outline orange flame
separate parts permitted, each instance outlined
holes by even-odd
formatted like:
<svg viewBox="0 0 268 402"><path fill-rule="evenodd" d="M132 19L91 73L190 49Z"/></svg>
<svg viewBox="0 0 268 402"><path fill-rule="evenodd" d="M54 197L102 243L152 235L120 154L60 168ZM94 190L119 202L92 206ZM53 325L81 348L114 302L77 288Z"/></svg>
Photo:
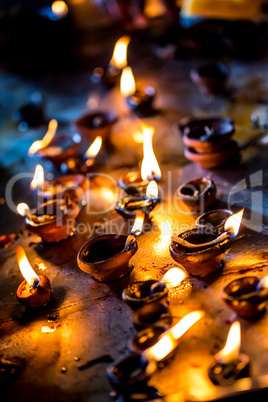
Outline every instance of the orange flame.
<svg viewBox="0 0 268 402"><path fill-rule="evenodd" d="M224 226L224 230L228 232L231 232L232 236L233 237L237 236L237 235L239 231L243 215L244 211L244 209L243 209L238 212L239 213L234 214L227 219Z"/></svg>
<svg viewBox="0 0 268 402"><path fill-rule="evenodd" d="M141 234L144 220L145 215L143 211L137 212L134 224L130 232L132 234L136 233L134 234L137 236Z"/></svg>
<svg viewBox="0 0 268 402"><path fill-rule="evenodd" d="M131 39L127 36L123 36L116 42L112 58L109 64L114 67L119 68L117 69L122 69L127 66L127 51L130 40Z"/></svg>
<svg viewBox="0 0 268 402"><path fill-rule="evenodd" d="M130 67L125 67L122 72L120 83L120 90L122 95L126 97L135 93L136 89L135 79L134 78L132 70Z"/></svg>
<svg viewBox="0 0 268 402"><path fill-rule="evenodd" d="M58 125L57 120L53 119L49 122L49 123L47 132L43 138L42 140L35 141L31 146L28 151L28 155L31 156L41 149L42 149L48 146L52 140L56 133L56 132Z"/></svg>
<svg viewBox="0 0 268 402"><path fill-rule="evenodd" d="M237 321L232 324L232 325L229 331L225 346L222 350L215 355L215 359L219 362L224 363L222 364L227 364L237 359L238 358L241 344L241 332L240 323Z"/></svg>
<svg viewBox="0 0 268 402"><path fill-rule="evenodd" d="M16 255L20 270L23 276L30 286L34 287L38 284L40 283L40 279L33 269L32 268L26 256L24 249L20 246L19 246L17 247L16 248Z"/></svg>
<svg viewBox="0 0 268 402"><path fill-rule="evenodd" d="M87 160L92 160L92 164L95 157L96 157L100 150L102 145L102 138L101 136L97 136L94 141L88 149L85 154L85 157L89 159Z"/></svg>
<svg viewBox="0 0 268 402"><path fill-rule="evenodd" d="M26 215L30 208L29 207L26 203L19 203L17 206L17 212L22 216L26 216Z"/></svg>
<svg viewBox="0 0 268 402"><path fill-rule="evenodd" d="M52 327L48 326L44 326L41 328L41 332L44 333L50 333L55 332L56 328L55 325Z"/></svg>
<svg viewBox="0 0 268 402"><path fill-rule="evenodd" d="M142 163L141 168L141 175L143 180L151 180L155 179L159 180L161 177L161 171L154 153L153 148L152 142L154 133L154 128L150 126L143 124L143 152L144 154Z"/></svg>
<svg viewBox="0 0 268 402"><path fill-rule="evenodd" d="M31 190L33 190L38 187L41 187L44 183L44 170L42 166L43 165L37 164L35 170L34 176L32 181L30 185Z"/></svg>
<svg viewBox="0 0 268 402"><path fill-rule="evenodd" d="M59 1L54 1L51 6L51 9L54 15L55 14L57 16L62 18L62 17L66 16L68 11L68 7L66 3L64 1L58 0Z"/></svg>
<svg viewBox="0 0 268 402"><path fill-rule="evenodd" d="M187 276L185 272L182 269L173 267L175 268L173 268L169 269L163 277L161 281L165 283L166 283L167 287L171 288L174 287L178 286Z"/></svg>
<svg viewBox="0 0 268 402"><path fill-rule="evenodd" d="M157 199L158 197L158 186L156 182L157 181L152 180L147 187L146 194L146 196L152 199Z"/></svg>

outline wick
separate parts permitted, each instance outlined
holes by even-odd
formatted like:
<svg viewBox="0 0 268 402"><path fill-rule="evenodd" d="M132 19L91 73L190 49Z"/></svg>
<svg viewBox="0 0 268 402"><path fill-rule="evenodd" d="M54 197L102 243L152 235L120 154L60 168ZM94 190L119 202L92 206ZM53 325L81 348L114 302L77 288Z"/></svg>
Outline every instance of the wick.
<svg viewBox="0 0 268 402"><path fill-rule="evenodd" d="M37 288L40 282L40 279L34 279L34 281L32 285L32 288L35 289Z"/></svg>
<svg viewBox="0 0 268 402"><path fill-rule="evenodd" d="M212 241L200 244L197 244L191 243L174 234L173 233L172 239L175 243L179 244L184 247L193 249L211 246L215 245L231 237L231 235L229 232L225 232L223 233L215 239L212 240Z"/></svg>
<svg viewBox="0 0 268 402"><path fill-rule="evenodd" d="M214 128L209 128L208 126L204 126L204 128L205 134L200 137L201 142L202 141L206 140L213 135L214 135Z"/></svg>
<svg viewBox="0 0 268 402"><path fill-rule="evenodd" d="M130 247L134 242L136 237L141 234L141 230L137 229L138 230L132 231L130 232L126 240L125 245L123 251L128 251Z"/></svg>

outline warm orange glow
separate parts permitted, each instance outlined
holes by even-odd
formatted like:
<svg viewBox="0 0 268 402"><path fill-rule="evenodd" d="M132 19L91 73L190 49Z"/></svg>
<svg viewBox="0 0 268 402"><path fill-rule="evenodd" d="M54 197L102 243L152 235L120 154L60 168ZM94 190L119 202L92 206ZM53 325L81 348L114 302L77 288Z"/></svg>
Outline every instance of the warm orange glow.
<svg viewBox="0 0 268 402"><path fill-rule="evenodd" d="M123 36L116 42L112 58L110 62L110 65L119 69L122 69L127 66L127 50L130 40L131 39L127 36Z"/></svg>
<svg viewBox="0 0 268 402"><path fill-rule="evenodd" d="M43 138L42 140L35 141L31 146L28 151L28 155L30 156L34 155L37 151L46 147L49 145L56 133L56 132L58 125L57 120L54 119L49 122L49 123L47 132Z"/></svg>
<svg viewBox="0 0 268 402"><path fill-rule="evenodd" d="M133 70L129 67L125 67L122 72L120 83L120 90L122 95L126 97L135 93L136 89L136 87L135 80L132 71Z"/></svg>
<svg viewBox="0 0 268 402"><path fill-rule="evenodd" d="M151 180L155 179L159 180L161 177L161 171L154 153L153 148L152 142L154 133L154 128L150 126L143 124L143 159L141 167L141 175L143 180Z"/></svg>
<svg viewBox="0 0 268 402"><path fill-rule="evenodd" d="M33 190L37 188L37 187L41 187L44 183L44 170L42 166L43 165L37 164L35 170L34 176L32 181L30 185L31 190Z"/></svg>
<svg viewBox="0 0 268 402"><path fill-rule="evenodd" d="M55 325L53 327L47 326L43 326L41 330L42 333L50 333L55 332L56 328Z"/></svg>
<svg viewBox="0 0 268 402"><path fill-rule="evenodd" d="M92 159L90 158L95 158L99 152L101 148L102 144L102 138L101 136L97 136L94 141L88 149L85 154L86 157Z"/></svg>
<svg viewBox="0 0 268 402"><path fill-rule="evenodd" d="M264 277L260 280L258 287L260 289L268 289L268 275Z"/></svg>
<svg viewBox="0 0 268 402"><path fill-rule="evenodd" d="M59 17L64 17L66 14L67 16L68 8L67 4L63 1L54 1L51 6L51 7L53 14L54 14Z"/></svg>
<svg viewBox="0 0 268 402"><path fill-rule="evenodd" d="M166 285L170 288L178 286L186 277L187 276L185 272L182 269L173 267L175 268L171 268L163 277L161 281L166 283Z"/></svg>
<svg viewBox="0 0 268 402"><path fill-rule="evenodd" d="M137 237L140 233L141 235L144 219L145 215L144 212L141 211L137 213L134 224L132 228L130 233L135 234Z"/></svg>
<svg viewBox="0 0 268 402"><path fill-rule="evenodd" d="M19 203L17 206L17 212L22 216L26 216L26 215L29 210L29 206L25 203Z"/></svg>
<svg viewBox="0 0 268 402"><path fill-rule="evenodd" d="M233 237L237 236L237 235L239 231L243 215L244 211L244 209L243 209L238 212L239 213L234 214L227 219L224 226L224 230L231 233Z"/></svg>
<svg viewBox="0 0 268 402"><path fill-rule="evenodd" d="M172 226L170 220L167 218L162 221L158 222L159 228L161 231L161 233L159 237L159 241L155 241L154 244L154 248L158 251L166 250L169 247L171 235L172 233ZM158 219L161 219L160 215L158 215Z"/></svg>
<svg viewBox="0 0 268 402"><path fill-rule="evenodd" d="M40 278L38 276L32 268L26 256L24 249L20 246L16 247L16 254L19 267L21 272L23 276L30 286L34 286L35 284L40 282Z"/></svg>
<svg viewBox="0 0 268 402"><path fill-rule="evenodd" d="M173 327L170 330L174 339L178 340L185 333L198 321L204 316L204 312L202 311L197 311L190 313L183 318Z"/></svg>
<svg viewBox="0 0 268 402"><path fill-rule="evenodd" d="M156 182L157 181L152 180L147 187L146 194L146 196L153 199L157 199L158 197L158 186Z"/></svg>
<svg viewBox="0 0 268 402"><path fill-rule="evenodd" d="M226 364L231 362L237 359L238 358L241 344L241 332L240 323L237 321L232 324L232 325L229 331L225 346L224 347L220 352L215 355L215 359L220 362Z"/></svg>

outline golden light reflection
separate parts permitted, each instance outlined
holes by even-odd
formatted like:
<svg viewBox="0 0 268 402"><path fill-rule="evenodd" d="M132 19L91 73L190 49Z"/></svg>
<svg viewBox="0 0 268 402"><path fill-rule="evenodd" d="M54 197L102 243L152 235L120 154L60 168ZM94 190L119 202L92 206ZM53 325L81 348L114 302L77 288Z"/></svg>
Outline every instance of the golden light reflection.
<svg viewBox="0 0 268 402"><path fill-rule="evenodd" d="M24 250L21 246L17 246L16 248L16 252L17 260L20 270L23 276L27 282L30 286L34 286L35 284L40 282L40 279L31 266L27 258Z"/></svg>
<svg viewBox="0 0 268 402"><path fill-rule="evenodd" d="M41 331L43 333L52 333L56 331L56 329L55 324L53 327L47 326L42 326Z"/></svg>
<svg viewBox="0 0 268 402"><path fill-rule="evenodd" d="M54 1L51 6L51 9L54 15L58 16L56 17L61 17L61 18L67 15L68 11L68 7L66 3L63 1L57 0L59 1Z"/></svg>
<svg viewBox="0 0 268 402"><path fill-rule="evenodd" d="M44 170L42 166L43 165L37 164L35 170L33 179L30 185L31 190L33 190L37 188L37 187L41 187L44 183Z"/></svg>
<svg viewBox="0 0 268 402"><path fill-rule="evenodd" d="M227 219L224 226L224 230L231 233L233 237L237 236L237 235L239 231L243 215L244 211L244 209L243 209L238 212L239 213L234 214Z"/></svg>
<svg viewBox="0 0 268 402"><path fill-rule="evenodd" d="M159 180L161 177L161 171L159 165L155 156L152 143L154 132L154 128L150 126L144 124L142 125L143 137L143 159L141 167L141 175L143 180L152 180L154 179Z"/></svg>
<svg viewBox="0 0 268 402"><path fill-rule="evenodd" d="M135 93L136 89L135 79L134 78L132 70L130 67L125 67L122 72L120 83L120 90L122 95L126 97Z"/></svg>
<svg viewBox="0 0 268 402"><path fill-rule="evenodd" d="M153 199L157 199L158 197L158 186L156 182L157 181L152 180L147 187L146 192L146 196Z"/></svg>
<svg viewBox="0 0 268 402"><path fill-rule="evenodd" d="M160 222L159 223L159 227L161 231L161 233L159 237L159 241L158 241L154 243L155 247L161 251L167 249L168 249L169 246L172 233L172 227L171 223L169 219L165 219L164 221Z"/></svg>
<svg viewBox="0 0 268 402"><path fill-rule="evenodd" d="M143 142L143 132L142 134L141 130L137 129L137 131L134 131L132 134L133 140L138 144L142 144Z"/></svg>
<svg viewBox="0 0 268 402"><path fill-rule="evenodd" d="M110 65L119 69L122 69L127 66L127 51L130 40L130 37L127 36L123 36L116 42L112 58L110 62Z"/></svg>
<svg viewBox="0 0 268 402"><path fill-rule="evenodd" d="M43 138L42 140L35 141L31 146L28 151L28 155L31 156L35 154L38 151L48 146L52 140L56 133L56 132L58 125L57 120L53 119L49 122L49 123L47 132Z"/></svg>
<svg viewBox="0 0 268 402"><path fill-rule="evenodd" d="M143 211L141 211L136 214L136 216L135 221L130 233L135 233L137 237L137 235L141 234L144 220L145 215Z"/></svg>
<svg viewBox="0 0 268 402"><path fill-rule="evenodd" d="M30 208L29 207L26 203L19 203L17 206L17 212L22 216L26 216L26 215Z"/></svg>
<svg viewBox="0 0 268 402"><path fill-rule="evenodd" d="M231 362L237 359L238 358L241 344L241 331L240 322L236 321L232 325L229 331L225 346L222 350L215 355L215 359L219 362L226 364Z"/></svg>
<svg viewBox="0 0 268 402"><path fill-rule="evenodd" d="M169 269L165 275L163 277L161 281L166 283L167 287L171 288L174 287L178 286L187 276L185 272L182 269L174 267L174 268Z"/></svg>
<svg viewBox="0 0 268 402"><path fill-rule="evenodd" d="M104 188L104 187L100 189L100 194L101 198L102 198L111 203L113 203L115 199L115 194L111 189L107 188Z"/></svg>

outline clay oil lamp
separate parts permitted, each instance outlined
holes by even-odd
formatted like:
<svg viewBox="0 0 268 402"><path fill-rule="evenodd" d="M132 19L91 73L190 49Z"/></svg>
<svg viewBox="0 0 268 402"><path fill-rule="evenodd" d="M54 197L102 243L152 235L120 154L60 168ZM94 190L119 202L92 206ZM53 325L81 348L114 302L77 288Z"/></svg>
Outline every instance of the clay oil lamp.
<svg viewBox="0 0 268 402"><path fill-rule="evenodd" d="M140 173L139 171L129 172L125 175L119 180L119 185L127 194L131 195L140 196L145 193L149 182L153 180L158 181L161 179L161 171L158 163L154 153L152 142L153 141L154 129L153 127L142 124L143 138L143 159Z"/></svg>
<svg viewBox="0 0 268 402"><path fill-rule="evenodd" d="M234 280L227 285L224 289L222 294L222 298L231 309L238 315L244 318L248 318L260 316L265 311L266 305L268 302L268 276L263 278L252 276L246 276Z"/></svg>
<svg viewBox="0 0 268 402"><path fill-rule="evenodd" d="M127 65L127 51L130 40L129 36L123 36L116 42L112 58L106 68L100 67L96 67L93 71L93 75L92 73L91 80L95 83L102 82L107 88L111 88L119 82L122 69Z"/></svg>
<svg viewBox="0 0 268 402"><path fill-rule="evenodd" d="M28 152L29 156L37 155L48 160L57 165L59 165L65 160L76 155L81 145L81 136L76 133L72 135L64 134L60 134L55 136L57 129L58 125L57 121L54 119L49 122L48 130L42 140L35 141L31 146Z"/></svg>
<svg viewBox="0 0 268 402"><path fill-rule="evenodd" d="M20 245L16 249L17 260L22 274L25 279L19 286L17 290L17 298L20 303L24 306L33 308L40 307L47 303L50 299L51 291L51 285L49 280L46 276L42 275L38 276L33 269L30 264L26 256L24 249Z"/></svg>
<svg viewBox="0 0 268 402"><path fill-rule="evenodd" d="M235 131L233 122L230 122L230 119L226 118L219 119L210 119L199 120L199 124L196 124L192 126L186 126L183 131L183 141L186 146L193 149L197 152L201 154L206 154L216 152L220 150L223 146L229 142L231 138Z"/></svg>
<svg viewBox="0 0 268 402"><path fill-rule="evenodd" d="M111 112L96 111L87 113L79 118L74 122L74 126L76 130L81 136L85 138L92 143L97 136L101 136L104 142L109 142L110 138L111 131L113 126L117 120L117 118L114 113Z"/></svg>
<svg viewBox="0 0 268 402"><path fill-rule="evenodd" d="M150 326L146 328L143 329L137 333L129 343L128 346L131 352L142 353L142 352L156 344L160 337L168 328L167 326L162 326L158 325L160 326Z"/></svg>
<svg viewBox="0 0 268 402"><path fill-rule="evenodd" d="M224 226L224 232L219 235L219 232L209 228L202 229L198 228L186 231L177 236L173 236L170 247L170 251L172 258L183 266L190 275L195 276L204 276L212 273L219 269L222 265L222 260L224 256L230 249L233 240L238 234L243 214L243 210L242 210L227 219Z"/></svg>
<svg viewBox="0 0 268 402"><path fill-rule="evenodd" d="M178 189L178 198L188 206L190 210L198 212L206 210L209 207L215 202L216 198L216 187L214 182L210 178L206 177L195 179L182 184Z"/></svg>
<svg viewBox="0 0 268 402"><path fill-rule="evenodd" d="M97 280L101 282L112 281L121 278L130 272L133 268L133 264L129 262L138 249L138 245L135 239L142 231L144 216L142 212L137 215L134 225L128 236L115 234L107 234L95 237L83 245L78 254L77 258L77 262L80 269L92 275Z"/></svg>
<svg viewBox="0 0 268 402"><path fill-rule="evenodd" d="M209 227L219 231L220 232L224 229L224 225L227 219L232 215L232 211L225 209L217 209L219 210L215 210L207 212L201 215L196 219L195 223L197 228L204 229Z"/></svg>
<svg viewBox="0 0 268 402"><path fill-rule="evenodd" d="M66 201L62 199L58 200L52 200L45 203L30 212L30 210L27 204L22 203L17 206L18 213L25 217L25 221L26 227L29 231L38 235L47 243L58 242L67 238L74 233L75 220L79 213L79 206L66 197Z"/></svg>
<svg viewBox="0 0 268 402"><path fill-rule="evenodd" d="M204 130L205 127L209 127L211 131L216 129L216 132L218 127L229 127L232 126L232 131L234 131L234 121L231 119L227 117L215 117L199 118L189 117L185 117L180 120L179 127L182 136L190 132L194 132L200 130Z"/></svg>
<svg viewBox="0 0 268 402"><path fill-rule="evenodd" d="M211 63L202 66L196 69L192 69L190 73L191 78L194 83L199 87L200 92L206 95L216 95L224 93L227 81L229 74L228 70L223 64L219 63Z"/></svg>
<svg viewBox="0 0 268 402"><path fill-rule="evenodd" d="M213 384L221 386L227 386L233 384L236 380L250 376L249 375L249 356L240 353L241 337L241 332L240 323L237 321L232 324L229 332L226 343L223 349L215 355L215 361L208 371L209 377Z"/></svg>
<svg viewBox="0 0 268 402"><path fill-rule="evenodd" d="M166 304L157 301L151 303L145 304L138 309L135 313L133 318L136 329L140 330L147 327L156 326L164 326L167 328L171 326L172 322L172 316Z"/></svg>
<svg viewBox="0 0 268 402"><path fill-rule="evenodd" d="M155 345L147 349L141 354L134 354L121 358L108 367L107 372L108 378L115 389L125 394L135 391L141 387L146 385L151 376L157 369L159 364L168 358L175 350L179 344L182 336L198 321L203 317L204 313L200 311L196 311L187 315L173 327L166 331L162 335Z"/></svg>
<svg viewBox="0 0 268 402"><path fill-rule="evenodd" d="M142 281L136 282L129 286L123 291L122 296L123 300L130 305L134 309L140 306L146 304L156 302L166 303L169 290L179 285L187 276L183 270L175 267L168 270L161 280L152 280Z"/></svg>
<svg viewBox="0 0 268 402"><path fill-rule="evenodd" d="M150 116L154 111L153 106L153 102L155 98L155 89L151 86L147 86L140 88L136 89L136 85L135 81L131 67L125 67L122 72L120 84L121 95L125 98L126 103L131 110L138 114L145 116Z"/></svg>
<svg viewBox="0 0 268 402"><path fill-rule="evenodd" d="M85 153L83 157L74 157L70 158L61 164L61 171L64 173L69 173L75 174L80 173L85 174L91 171L92 171L93 167L95 163L95 159L99 152L101 148L102 144L102 137L98 135Z"/></svg>
<svg viewBox="0 0 268 402"><path fill-rule="evenodd" d="M85 203L86 193L89 187L89 184L87 179L84 175L80 174L66 175L51 181L47 182L44 181L44 170L42 165L38 164L35 169L34 177L30 185L31 190L39 189L37 193L40 201L43 203L44 201L65 199L65 197L69 197L70 200L77 204L82 203L82 205Z"/></svg>

